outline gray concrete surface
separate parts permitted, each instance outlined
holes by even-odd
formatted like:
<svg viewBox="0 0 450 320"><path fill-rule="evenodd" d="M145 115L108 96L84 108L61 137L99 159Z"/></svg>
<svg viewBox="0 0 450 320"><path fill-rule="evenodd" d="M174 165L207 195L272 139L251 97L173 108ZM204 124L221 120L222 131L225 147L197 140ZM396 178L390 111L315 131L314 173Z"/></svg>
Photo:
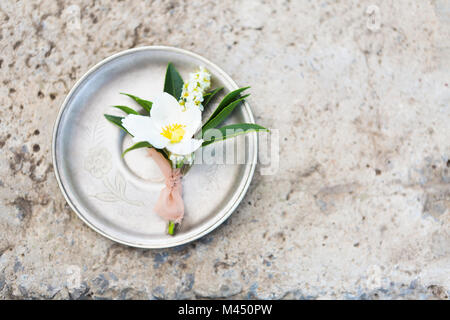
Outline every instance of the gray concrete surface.
<svg viewBox="0 0 450 320"><path fill-rule="evenodd" d="M316 299L413 298L448 299L450 287L450 72L450 4L447 0L424 1L121 1L23 1L1 0L0 8L0 298L123 298L146 299L169 298L301 298ZM86 226L67 206L56 183L50 152L52 127L60 105L75 81L97 62L121 50L145 45L170 45L194 51L217 63L241 85L252 85L251 103L258 123L280 130L280 168L276 176L263 176L258 172L242 204L227 222L214 232L194 243L168 250L146 250L124 247L102 237Z"/></svg>

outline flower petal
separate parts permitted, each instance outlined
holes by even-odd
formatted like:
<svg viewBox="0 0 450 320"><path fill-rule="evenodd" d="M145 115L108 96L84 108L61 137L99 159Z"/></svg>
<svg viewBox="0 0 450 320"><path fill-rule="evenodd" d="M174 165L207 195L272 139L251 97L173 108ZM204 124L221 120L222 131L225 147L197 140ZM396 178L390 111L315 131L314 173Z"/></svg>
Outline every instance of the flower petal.
<svg viewBox="0 0 450 320"><path fill-rule="evenodd" d="M165 92L163 92L157 96L153 98L153 103L150 115L154 122L156 126L163 127L167 125L175 122L179 120L180 114L182 112L182 108L177 100L171 95Z"/></svg>
<svg viewBox="0 0 450 320"><path fill-rule="evenodd" d="M180 155L187 155L193 152L199 148L203 142L203 140L201 139L192 139L184 140L184 138L181 142L173 144L169 143L166 148L171 152Z"/></svg>
<svg viewBox="0 0 450 320"><path fill-rule="evenodd" d="M200 109L196 106L195 107L191 107L182 112L180 116L180 120L181 124L185 125L185 135L183 139L190 139L197 132L201 125L201 113Z"/></svg>
<svg viewBox="0 0 450 320"><path fill-rule="evenodd" d="M133 135L133 142L138 143L136 142L147 141L151 144L156 148L161 149L167 146L169 140L160 134L159 129L155 124L152 118L145 116L131 114L122 119L122 125L126 128L129 133Z"/></svg>

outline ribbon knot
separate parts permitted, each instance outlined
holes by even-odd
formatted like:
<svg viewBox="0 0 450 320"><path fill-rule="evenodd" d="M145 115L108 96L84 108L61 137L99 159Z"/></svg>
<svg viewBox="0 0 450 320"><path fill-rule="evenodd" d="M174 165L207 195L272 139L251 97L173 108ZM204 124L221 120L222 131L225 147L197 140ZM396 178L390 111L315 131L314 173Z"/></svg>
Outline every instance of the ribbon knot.
<svg viewBox="0 0 450 320"><path fill-rule="evenodd" d="M172 169L172 171L169 177L166 177L165 183L166 183L167 188L171 189L172 188L176 187L179 184L181 184L181 180L182 176L180 169Z"/></svg>
<svg viewBox="0 0 450 320"><path fill-rule="evenodd" d="M155 205L154 210L159 216L168 221L172 221L177 223L181 221L184 215L184 204L182 196L182 185L181 181L182 175L180 169L173 169L167 159L159 152L153 148L149 148L148 153L151 156L162 172L165 178L165 183L166 187L162 189Z"/></svg>

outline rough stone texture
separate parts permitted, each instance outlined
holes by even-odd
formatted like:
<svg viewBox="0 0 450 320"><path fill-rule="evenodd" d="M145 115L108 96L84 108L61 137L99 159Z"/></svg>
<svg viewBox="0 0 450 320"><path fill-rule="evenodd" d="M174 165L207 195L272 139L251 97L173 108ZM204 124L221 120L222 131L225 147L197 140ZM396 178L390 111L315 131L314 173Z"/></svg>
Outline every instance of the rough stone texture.
<svg viewBox="0 0 450 320"><path fill-rule="evenodd" d="M447 0L424 1L128 1L23 1L1 0L0 8L0 298L132 298L136 299L191 298L424 298L448 299L450 286L450 69L450 4ZM185 48L201 54L220 65L241 85L252 84L251 104L258 123L280 130L280 165L277 175L263 175L258 171L248 193L239 208L225 224L199 241L170 250L144 250L125 247L104 238L90 229L69 209L58 188L53 171L50 151L52 126L63 99L78 78L97 62L116 52L133 47L162 44ZM365 11L377 6L371 18Z"/></svg>

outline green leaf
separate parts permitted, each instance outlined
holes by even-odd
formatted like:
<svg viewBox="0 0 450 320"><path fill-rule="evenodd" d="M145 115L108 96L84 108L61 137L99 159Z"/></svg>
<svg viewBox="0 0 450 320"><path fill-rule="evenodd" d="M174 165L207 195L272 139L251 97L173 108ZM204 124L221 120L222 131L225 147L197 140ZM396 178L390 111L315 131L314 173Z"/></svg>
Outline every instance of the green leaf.
<svg viewBox="0 0 450 320"><path fill-rule="evenodd" d="M221 136L217 137L210 137L214 139L206 141L203 142L202 147L204 147L208 145L218 141L222 141L229 138L248 133L253 132L263 131L268 132L269 130L261 126L256 124L246 123L242 123L238 124L234 124L226 126L224 126L216 130L220 130ZM234 132L230 134L227 135L227 130L233 130Z"/></svg>
<svg viewBox="0 0 450 320"><path fill-rule="evenodd" d="M164 92L168 93L175 97L178 101L180 99L184 82L182 78L172 63L169 63L167 67L165 78L164 88Z"/></svg>
<svg viewBox="0 0 450 320"><path fill-rule="evenodd" d="M130 151L141 148L153 148L160 153L168 160L169 160L168 155L165 151L164 149L158 149L153 147L150 143L146 141L142 141L135 144L127 149L122 153L122 157L127 153Z"/></svg>
<svg viewBox="0 0 450 320"><path fill-rule="evenodd" d="M205 94L204 97L205 100L204 101L203 105L205 108L216 95L218 93L222 90L223 90L223 87L220 87Z"/></svg>
<svg viewBox="0 0 450 320"><path fill-rule="evenodd" d="M132 114L139 115L139 113L133 109L126 106L115 105L117 106L113 106L113 107L121 110L127 114Z"/></svg>
<svg viewBox="0 0 450 320"><path fill-rule="evenodd" d="M230 114L245 98L249 96L250 95L246 95L231 103L225 107L224 106L223 110L218 113L214 118L210 118L206 124L202 127L202 133L209 129L214 128L221 124Z"/></svg>
<svg viewBox="0 0 450 320"><path fill-rule="evenodd" d="M125 95L133 99L134 100L148 112L150 112L150 111L152 107L152 102L147 100L145 100L131 94L125 93L121 93L119 94Z"/></svg>
<svg viewBox="0 0 450 320"><path fill-rule="evenodd" d="M237 99L240 98L240 93L251 87L247 87L241 88L233 91L227 94L221 101L216 109L205 124L207 124L223 110L224 108Z"/></svg>
<svg viewBox="0 0 450 320"><path fill-rule="evenodd" d="M146 141L141 141L143 142L139 142L128 148L122 153L122 157L124 157L124 155L130 151L141 148L149 148L154 147L151 144Z"/></svg>
<svg viewBox="0 0 450 320"><path fill-rule="evenodd" d="M132 136L123 126L122 123L122 119L124 119L124 117L116 116L105 114L104 113L105 118L109 121L117 126Z"/></svg>

